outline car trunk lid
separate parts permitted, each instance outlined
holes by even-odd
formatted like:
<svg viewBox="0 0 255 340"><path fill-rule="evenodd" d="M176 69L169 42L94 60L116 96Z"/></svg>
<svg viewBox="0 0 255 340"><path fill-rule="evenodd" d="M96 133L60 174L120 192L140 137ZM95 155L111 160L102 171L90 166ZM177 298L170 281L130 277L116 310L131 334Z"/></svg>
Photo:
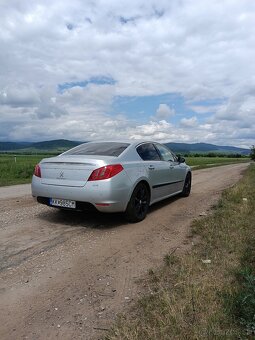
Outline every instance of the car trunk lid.
<svg viewBox="0 0 255 340"><path fill-rule="evenodd" d="M99 167L103 166L107 163L103 159L99 160L92 157L88 157L84 156L84 158L79 157L61 156L45 159L40 163L41 171L41 180L42 184L51 185L64 186L79 187L83 187L86 183L92 171Z"/></svg>

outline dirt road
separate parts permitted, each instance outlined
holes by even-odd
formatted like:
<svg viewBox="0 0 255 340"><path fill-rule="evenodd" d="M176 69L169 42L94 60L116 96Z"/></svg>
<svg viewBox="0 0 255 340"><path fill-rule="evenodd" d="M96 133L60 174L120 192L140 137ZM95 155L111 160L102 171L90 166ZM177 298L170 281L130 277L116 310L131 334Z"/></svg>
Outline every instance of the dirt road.
<svg viewBox="0 0 255 340"><path fill-rule="evenodd" d="M7 186L5 187L0 187L0 199L14 198L26 196L24 195L31 195L31 185L29 184L22 184L20 185Z"/></svg>
<svg viewBox="0 0 255 340"><path fill-rule="evenodd" d="M150 268L159 265L164 255L177 247L181 252L191 246L192 239L189 234L189 227L192 220L215 204L222 190L232 185L240 179L247 164L238 164L196 171L193 174L192 195L188 198L180 198L170 199L151 207L150 212L145 220L137 224L127 224L121 215L105 215L60 211L39 205L29 195L21 196L22 187L16 195L0 194L0 304L1 308L0 319L0 339L99 339L111 325L117 313L127 309L140 292L141 288L137 282ZM27 186L23 186L26 194Z"/></svg>

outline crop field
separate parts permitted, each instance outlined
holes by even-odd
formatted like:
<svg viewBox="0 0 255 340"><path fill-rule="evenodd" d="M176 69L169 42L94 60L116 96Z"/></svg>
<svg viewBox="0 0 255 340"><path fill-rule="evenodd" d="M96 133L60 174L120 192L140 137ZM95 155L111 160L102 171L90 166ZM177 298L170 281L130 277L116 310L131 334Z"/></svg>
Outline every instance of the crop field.
<svg viewBox="0 0 255 340"><path fill-rule="evenodd" d="M17 184L30 183L33 172L34 167L42 158L54 156L49 154L31 155L23 155L19 154L15 155L11 154L0 154L0 186L4 186ZM197 169L208 167L223 165L233 163L245 162L249 160L248 158L239 158L217 157L187 157L186 161L188 165L193 166Z"/></svg>

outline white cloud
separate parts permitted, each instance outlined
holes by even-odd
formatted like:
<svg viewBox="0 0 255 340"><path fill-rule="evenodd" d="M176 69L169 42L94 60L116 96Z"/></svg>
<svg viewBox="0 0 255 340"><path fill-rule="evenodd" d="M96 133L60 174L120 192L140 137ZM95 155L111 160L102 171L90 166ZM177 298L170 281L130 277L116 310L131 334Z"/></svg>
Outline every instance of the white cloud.
<svg viewBox="0 0 255 340"><path fill-rule="evenodd" d="M36 89L28 84L17 83L15 84L11 84L13 85L3 87L0 91L0 105L7 105L11 107L23 107L32 106L38 104L40 100L37 92Z"/></svg>
<svg viewBox="0 0 255 340"><path fill-rule="evenodd" d="M112 0L93 2L58 0L31 1L3 0L0 7L0 133L1 139L36 140L63 136L73 139L105 138L118 136L144 136L152 138L191 141L195 140L247 145L254 143L255 127L254 119L255 49L255 4L249 0L206 1L202 0L193 1L139 0L122 1ZM127 117L118 118L110 113L115 96L154 96L168 93L178 94L194 112L195 117L174 111L168 103L160 104L154 117L160 122L150 122L151 116L142 107L136 121ZM109 77L115 80L115 84L89 84L84 88L76 86L59 93L58 84L79 82L101 76ZM222 98L223 104L207 106L198 102ZM174 116L175 125L167 126L161 122ZM228 121L226 133L221 127ZM210 132L203 127L210 125Z"/></svg>
<svg viewBox="0 0 255 340"><path fill-rule="evenodd" d="M215 118L217 119L231 121L240 121L240 122L245 120L251 124L255 122L255 118L254 114L255 110L255 87L251 84L242 88L237 92L232 95L227 102L219 108L216 112Z"/></svg>
<svg viewBox="0 0 255 340"><path fill-rule="evenodd" d="M172 124L169 123L164 120L158 121L160 122L150 121L149 123L135 127L133 130L131 127L130 132L131 136L129 136L133 139L145 139L156 140L171 139L172 136L171 132L172 128Z"/></svg>
<svg viewBox="0 0 255 340"><path fill-rule="evenodd" d="M217 111L221 106L220 104L216 105L204 105L206 106L200 105L191 105L190 107L195 113L200 114L213 113Z"/></svg>
<svg viewBox="0 0 255 340"><path fill-rule="evenodd" d="M180 124L182 126L188 128L195 127L197 124L197 117L194 116L190 118L185 118L181 119Z"/></svg>
<svg viewBox="0 0 255 340"><path fill-rule="evenodd" d="M155 117L160 120L165 119L167 119L175 115L175 113L174 109L170 108L167 104L160 104L156 112L156 113Z"/></svg>

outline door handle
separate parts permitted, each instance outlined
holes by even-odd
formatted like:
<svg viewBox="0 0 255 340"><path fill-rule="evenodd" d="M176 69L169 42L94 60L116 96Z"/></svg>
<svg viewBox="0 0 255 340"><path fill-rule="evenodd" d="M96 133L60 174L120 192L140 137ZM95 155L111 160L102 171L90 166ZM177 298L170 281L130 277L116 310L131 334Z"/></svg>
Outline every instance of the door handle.
<svg viewBox="0 0 255 340"><path fill-rule="evenodd" d="M148 169L151 170L155 170L155 167L153 165L149 165Z"/></svg>

